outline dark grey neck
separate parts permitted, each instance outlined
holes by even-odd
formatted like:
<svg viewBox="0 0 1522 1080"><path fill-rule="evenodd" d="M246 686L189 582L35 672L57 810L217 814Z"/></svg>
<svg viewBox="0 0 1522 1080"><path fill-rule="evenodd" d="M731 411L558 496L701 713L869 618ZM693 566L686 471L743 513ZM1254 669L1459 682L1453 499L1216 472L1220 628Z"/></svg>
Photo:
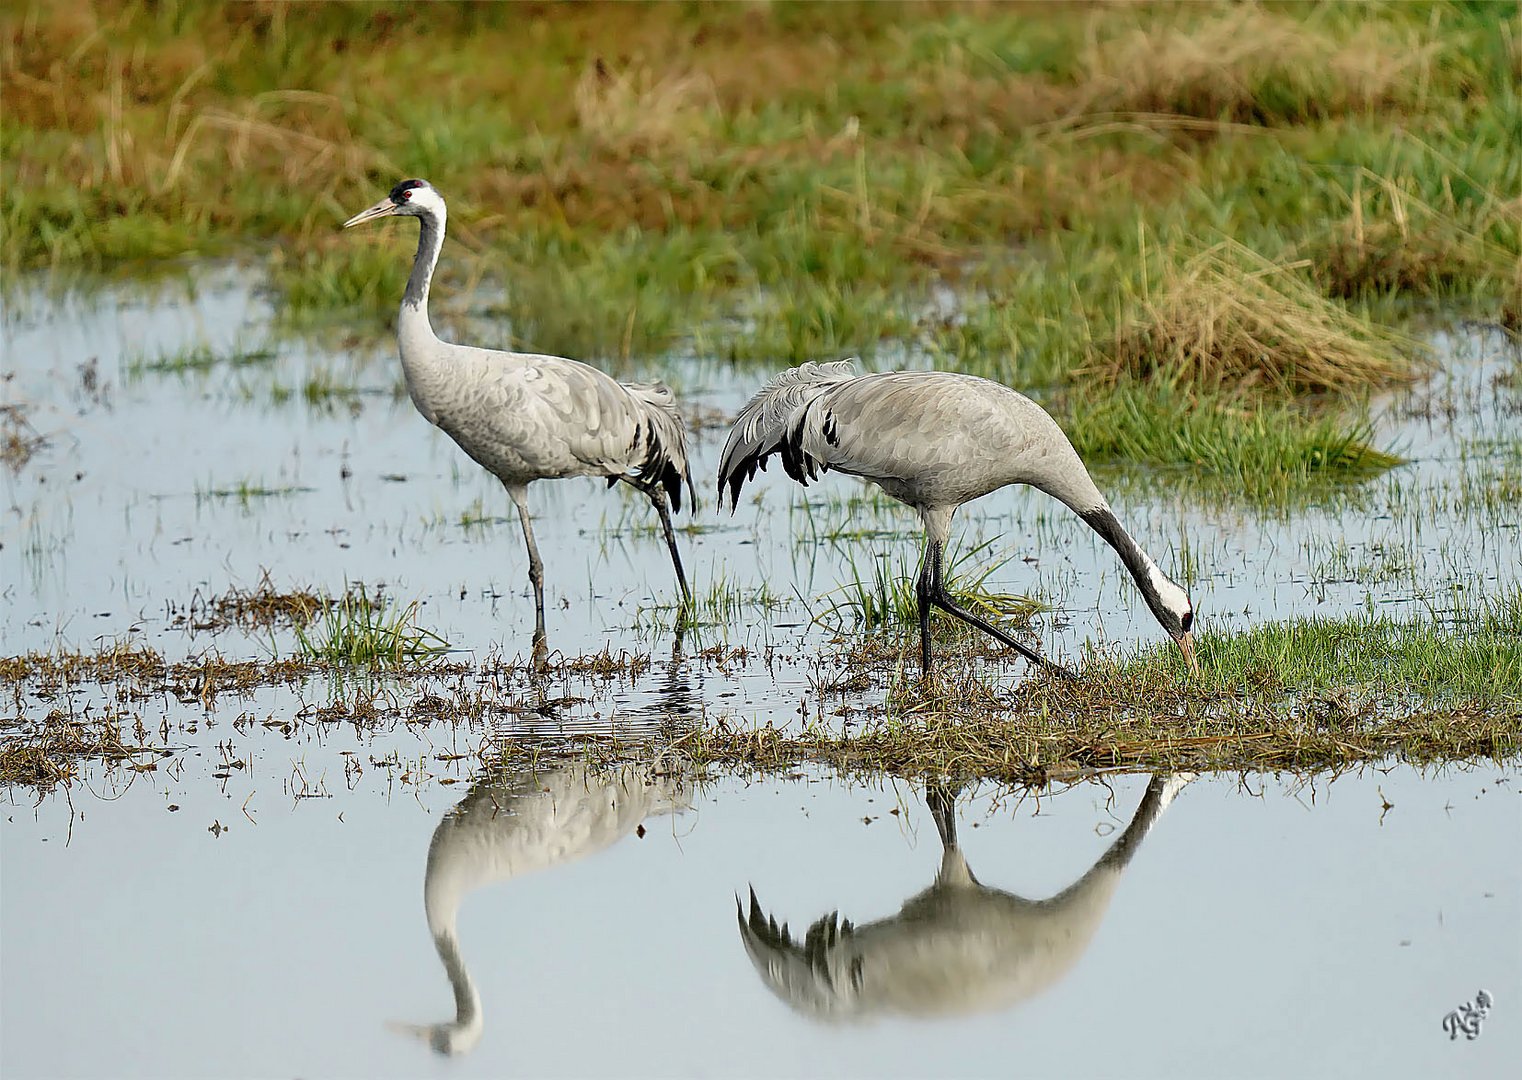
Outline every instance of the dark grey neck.
<svg viewBox="0 0 1522 1080"><path fill-rule="evenodd" d="M420 215L420 237L413 267L404 293L403 305L426 309L431 278L442 246L443 236L443 224L432 213Z"/></svg>
<svg viewBox="0 0 1522 1080"><path fill-rule="evenodd" d="M1096 509L1080 512L1081 518L1115 550L1141 590L1149 605L1156 610L1160 602L1152 578L1156 567L1120 523L1108 507L1102 506Z"/></svg>
<svg viewBox="0 0 1522 1080"><path fill-rule="evenodd" d="M1163 796L1166 781L1162 775L1155 775L1151 781L1131 821L1120 837L1102 857L1096 867L1124 868L1128 864L1141 842L1166 806Z"/></svg>
<svg viewBox="0 0 1522 1080"><path fill-rule="evenodd" d="M436 949L444 966L455 996L457 1015L456 1023L462 1026L474 1021L479 1009L479 1001L475 988L463 961L456 937L451 933L436 934L435 941Z"/></svg>
<svg viewBox="0 0 1522 1080"><path fill-rule="evenodd" d="M1160 775L1153 778L1131 821L1122 834L1090 869L1076 882L1044 903L1056 905L1100 884L1114 885L1120 874L1127 866L1166 805L1163 799L1166 780Z"/></svg>

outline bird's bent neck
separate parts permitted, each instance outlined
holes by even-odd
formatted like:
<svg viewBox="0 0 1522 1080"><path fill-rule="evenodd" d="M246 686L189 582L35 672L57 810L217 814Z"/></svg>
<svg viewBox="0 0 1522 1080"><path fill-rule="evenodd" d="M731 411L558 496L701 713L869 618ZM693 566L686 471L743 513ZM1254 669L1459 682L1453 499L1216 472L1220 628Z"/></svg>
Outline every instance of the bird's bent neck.
<svg viewBox="0 0 1522 1080"><path fill-rule="evenodd" d="M459 949L459 942L452 928L434 934L435 946L450 982L455 997L457 1014L454 1026L459 1031L467 1031L479 1027L481 1020L479 995L465 965Z"/></svg>
<svg viewBox="0 0 1522 1080"><path fill-rule="evenodd" d="M441 208L437 214L429 213L419 216L420 228L419 244L401 305L398 322L398 336L405 358L411 347L437 340L428 317L428 300L431 280L442 246L445 230L445 213Z"/></svg>
<svg viewBox="0 0 1522 1080"><path fill-rule="evenodd" d="M1079 516L1115 550L1141 590L1149 605L1155 612L1160 604L1159 582L1166 579L1156 564L1128 533L1105 503L1094 508L1080 511Z"/></svg>

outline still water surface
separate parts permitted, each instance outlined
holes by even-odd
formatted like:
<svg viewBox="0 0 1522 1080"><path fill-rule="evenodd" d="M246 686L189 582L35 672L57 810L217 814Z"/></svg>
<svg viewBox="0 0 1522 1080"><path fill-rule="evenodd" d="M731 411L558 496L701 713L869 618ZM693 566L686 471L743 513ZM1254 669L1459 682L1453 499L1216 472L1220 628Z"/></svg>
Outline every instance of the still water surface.
<svg viewBox="0 0 1522 1080"><path fill-rule="evenodd" d="M716 722L793 724L819 707L812 686L833 676L821 610L875 560L910 573L919 547L915 522L839 477L804 493L773 470L733 520L706 509L682 544L698 587L781 597L781 608L745 605L707 640L751 650L736 662L673 664L659 609L675 592L648 508L590 481L536 486L552 648L650 652L649 674L587 685L568 678L526 706L486 685L490 719L364 729L313 719L353 689L326 679L204 705L163 695L128 705L177 752L154 773L103 774L41 800L11 791L0 805L0 1072L6 1076L1319 1075L1500 1075L1522 1056L1522 808L1517 767L1372 771L1330 779L1204 777L1184 785L1128 775L1023 800L987 789L932 795L900 782L848 783L828 775L694 780L675 771L558 769L478 780L478 752L497 738ZM109 291L91 299L12 298L3 321L6 392L48 442L5 482L0 623L6 654L130 644L181 657L263 658L293 649L290 631L200 633L178 616L231 588L382 585L470 662L521 653L532 625L517 525L503 492L397 397L393 346L292 343L273 329L270 304L236 271L207 269L195 294ZM1412 460L1391 475L1287 513L1201 499L1169 477L1108 475L1118 512L1166 565L1190 563L1203 620L1225 631L1310 612L1448 612L1458 591L1490 592L1522 581L1522 531L1506 494L1522 473L1516 357L1493 332L1460 327L1434 340L1445 366L1429 386L1380 409L1380 437ZM988 539L1011 558L994 583L1053 603L1038 625L1043 649L1071 662L1090 641L1130 645L1159 637L1109 551L1043 495L1006 490L961 515L964 548ZM703 412L730 413L766 374L676 359L657 371ZM272 349L273 359L173 375L142 368L190 349ZM26 726L52 710L116 707L113 687L84 687L64 701L20 696L4 722ZM1478 1040L1450 1042L1441 1019L1484 987L1497 1001ZM719 427L693 434L694 474L706 487L723 437ZM403 705L422 691L405 684L380 688ZM359 389L336 399L305 391L324 384Z"/></svg>
<svg viewBox="0 0 1522 1080"><path fill-rule="evenodd" d="M575 765L473 785L265 805L252 824L237 809L242 797L138 782L108 805L81 796L4 809L2 1064L5 1076L583 1076L587 1075L1500 1076L1522 1050L1522 869L1516 860L1521 804L1517 770L1374 771L1311 782L1205 777L1187 784L1123 775L1036 799L962 791L951 814L957 847L945 848L923 793L902 783L863 787L812 774L790 781L690 781L641 769L592 770ZM1476 1041L1449 1041L1441 1018L1485 987L1498 1001ZM806 950L810 924L836 912L837 934ZM408 1028L442 1023L433 1042L457 1051L444 1058Z"/></svg>

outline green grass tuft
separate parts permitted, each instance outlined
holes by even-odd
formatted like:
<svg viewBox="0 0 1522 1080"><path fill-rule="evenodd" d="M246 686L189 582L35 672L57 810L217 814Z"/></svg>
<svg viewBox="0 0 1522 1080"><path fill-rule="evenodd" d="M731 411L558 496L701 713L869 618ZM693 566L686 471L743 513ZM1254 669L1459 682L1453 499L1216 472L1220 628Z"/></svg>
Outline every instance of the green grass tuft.
<svg viewBox="0 0 1522 1080"><path fill-rule="evenodd" d="M868 633L917 629L919 622L917 590L919 564L909 565L901 544L890 557L871 556L871 573L863 573L854 548L850 557L855 581L829 594L827 606L814 617L817 622L837 632L864 631ZM987 583L1013 556L988 557L993 541L987 540L949 558L945 567L946 588L957 603L974 613L994 622L1026 622L1045 606L1024 596L994 591ZM942 612L932 613L932 630L964 626Z"/></svg>
<svg viewBox="0 0 1522 1080"><path fill-rule="evenodd" d="M1522 592L1511 590L1495 598L1457 599L1453 609L1435 619L1399 620L1384 614L1366 613L1339 618L1312 617L1256 627L1243 634L1203 635L1197 651L1206 683L1224 687L1278 688L1298 693L1354 690L1378 696L1411 695L1430 705L1468 698L1522 699ZM1148 653L1132 663L1145 664L1156 659Z"/></svg>
<svg viewBox="0 0 1522 1080"><path fill-rule="evenodd" d="M448 642L433 632L416 626L419 603L414 601L404 606L391 605L389 609L378 600L370 598L362 589L348 591L334 601L328 601L312 621L296 630L298 649L303 658L336 666L362 666L393 667L411 665L437 658L449 649Z"/></svg>
<svg viewBox="0 0 1522 1080"><path fill-rule="evenodd" d="M1191 394L1166 386L1149 386L1128 379L1100 394L1071 394L1060 397L1052 404L1075 448L1089 462L1130 461L1174 469L1196 483L1263 503L1277 503L1325 489L1328 484L1364 480L1401 464L1403 459L1372 446L1373 432L1367 422L1350 421L1336 410L1312 408L1288 400L1261 402L1217 393Z"/></svg>

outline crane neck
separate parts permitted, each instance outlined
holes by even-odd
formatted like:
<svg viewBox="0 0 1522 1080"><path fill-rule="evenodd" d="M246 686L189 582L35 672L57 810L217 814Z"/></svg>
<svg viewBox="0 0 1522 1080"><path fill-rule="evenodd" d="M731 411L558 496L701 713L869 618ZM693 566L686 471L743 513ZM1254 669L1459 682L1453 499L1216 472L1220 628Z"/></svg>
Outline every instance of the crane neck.
<svg viewBox="0 0 1522 1080"><path fill-rule="evenodd" d="M1158 587L1160 581L1167 580L1157 565L1124 528L1107 505L1101 501L1099 506L1078 512L1080 517L1115 550L1137 584L1149 606L1156 614L1163 602Z"/></svg>
<svg viewBox="0 0 1522 1080"><path fill-rule="evenodd" d="M445 211L441 208L437 214L430 212L419 215L420 229L419 242L413 265L402 300L398 324L398 333L403 342L437 340L428 317L428 300L431 281L441 250L445 233Z"/></svg>
<svg viewBox="0 0 1522 1080"><path fill-rule="evenodd" d="M456 1039L462 1041L478 1034L482 1024L481 1005L479 995L466 967L460 952L458 940L452 928L434 935L435 946L452 988L455 999L457 1015L455 1021L450 1026Z"/></svg>

